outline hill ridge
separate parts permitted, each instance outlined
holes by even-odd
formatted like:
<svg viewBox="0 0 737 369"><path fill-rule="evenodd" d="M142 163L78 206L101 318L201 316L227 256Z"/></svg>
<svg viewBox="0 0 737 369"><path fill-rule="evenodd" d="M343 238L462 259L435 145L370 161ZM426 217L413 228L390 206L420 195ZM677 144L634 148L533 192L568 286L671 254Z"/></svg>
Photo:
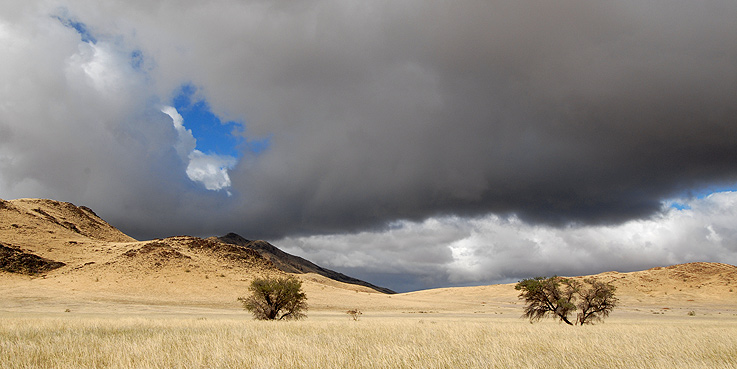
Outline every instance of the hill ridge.
<svg viewBox="0 0 737 369"><path fill-rule="evenodd" d="M119 270L124 273L136 271L140 273L159 272L167 266L191 271L199 268L198 262L207 264L211 274L220 275L214 269L216 264L223 268L254 268L254 273L242 271L245 275L284 273L304 274L314 273L336 281L370 288L382 293L395 293L390 290L319 266L307 260L291 255L264 241L250 241L232 233L235 237L220 239L215 237L205 238L186 236L177 236L147 241L136 241L102 219L90 208L56 200L23 198L12 200L0 200L0 241L7 245L0 254L0 265L8 266L1 269L9 272L28 271L28 276L40 273L71 273L82 269L91 270ZM326 283L315 278L316 283Z"/></svg>
<svg viewBox="0 0 737 369"><path fill-rule="evenodd" d="M315 273L340 282L368 287L380 292L390 294L396 294L393 290L386 288L377 286L365 281L357 279L329 269L321 267L303 258L287 253L266 241L260 240L249 240L235 233L230 233L219 237L210 237L225 243L247 247L256 251L262 256L269 260L279 269L285 272L298 274Z"/></svg>

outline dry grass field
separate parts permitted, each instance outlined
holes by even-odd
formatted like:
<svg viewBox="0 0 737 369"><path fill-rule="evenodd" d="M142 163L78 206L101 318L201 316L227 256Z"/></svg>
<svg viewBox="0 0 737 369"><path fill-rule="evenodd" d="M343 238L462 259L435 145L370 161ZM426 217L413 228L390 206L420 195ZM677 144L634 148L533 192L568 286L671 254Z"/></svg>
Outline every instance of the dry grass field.
<svg viewBox="0 0 737 369"><path fill-rule="evenodd" d="M313 273L295 274L303 283L310 307L306 321L266 322L252 320L237 301L254 277L286 274L253 252L206 240L183 236L150 241L135 241L99 218L92 210L50 200L24 199L0 202L0 368L508 368L737 368L737 266L713 263L690 263L627 273L609 272L592 276L616 285L620 304L604 324L572 328L549 319L533 325L521 318L523 307L512 284L438 289L388 295L364 286L343 283ZM354 322L345 311L358 308L365 314Z"/></svg>
<svg viewBox="0 0 737 369"><path fill-rule="evenodd" d="M737 368L737 317L658 317L614 318L604 324L572 328L550 321L534 324L512 317L463 317L450 315L406 316L370 316L354 321L345 316L318 314L302 321L280 322L253 321L247 316L233 316L193 314L148 316L81 315L63 314L4 314L0 320L0 368L251 368L607 368Z"/></svg>

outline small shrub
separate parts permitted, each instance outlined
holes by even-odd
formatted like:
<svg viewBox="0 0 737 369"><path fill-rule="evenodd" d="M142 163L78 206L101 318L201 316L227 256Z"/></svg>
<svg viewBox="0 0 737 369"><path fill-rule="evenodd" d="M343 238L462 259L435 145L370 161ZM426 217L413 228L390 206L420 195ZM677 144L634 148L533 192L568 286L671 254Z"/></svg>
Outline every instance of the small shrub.
<svg viewBox="0 0 737 369"><path fill-rule="evenodd" d="M695 311L691 310L693 311L690 311L686 314L689 316L694 316L696 315Z"/></svg>
<svg viewBox="0 0 737 369"><path fill-rule="evenodd" d="M351 309L353 310L349 310L345 313L347 314L355 321L359 320L360 316L363 314L360 310L356 309Z"/></svg>

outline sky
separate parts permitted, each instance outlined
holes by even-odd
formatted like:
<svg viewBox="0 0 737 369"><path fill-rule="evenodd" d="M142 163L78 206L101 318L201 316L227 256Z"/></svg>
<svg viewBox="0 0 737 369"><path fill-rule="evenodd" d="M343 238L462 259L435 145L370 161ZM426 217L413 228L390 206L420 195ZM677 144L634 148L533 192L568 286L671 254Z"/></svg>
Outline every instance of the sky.
<svg viewBox="0 0 737 369"><path fill-rule="evenodd" d="M737 263L737 26L737 4L733 1L481 1L225 0L209 1L31 0L0 3L0 198L50 198L91 207L109 222L139 240L185 234L204 237L234 232L250 239L263 239L320 265L400 291L437 287L511 282L531 276L627 271L694 261Z"/></svg>

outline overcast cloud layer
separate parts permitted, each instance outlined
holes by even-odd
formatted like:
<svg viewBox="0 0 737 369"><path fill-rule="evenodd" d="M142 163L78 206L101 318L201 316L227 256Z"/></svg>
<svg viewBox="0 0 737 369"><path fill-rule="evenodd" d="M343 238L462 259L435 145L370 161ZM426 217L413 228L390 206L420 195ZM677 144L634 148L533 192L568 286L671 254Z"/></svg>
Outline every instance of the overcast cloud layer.
<svg viewBox="0 0 737 369"><path fill-rule="evenodd" d="M51 0L2 3L0 13L0 198L47 197L89 206L124 231L140 239L186 233L206 236L234 231L246 237L280 240L335 267L356 268L357 273L400 273L414 285L426 275L429 284L464 283L515 278L539 270L562 273L636 267L703 258L729 262L737 240L734 230L721 231L722 253L710 248L699 233L724 217L735 217L731 194L699 201L699 220L687 236L700 242L672 245L634 236L685 222L686 213L663 204L708 186L733 186L737 180L737 21L735 1L459 1L383 1L319 0L147 1ZM192 86L222 120L241 122L243 139L238 158L199 151L185 120L177 126L176 115L164 112L183 85ZM363 250L372 258L339 261ZM542 250L537 259L524 252L531 244ZM403 242L376 241L399 234ZM629 239L620 235L641 226ZM443 272L433 281L430 270Z"/></svg>

